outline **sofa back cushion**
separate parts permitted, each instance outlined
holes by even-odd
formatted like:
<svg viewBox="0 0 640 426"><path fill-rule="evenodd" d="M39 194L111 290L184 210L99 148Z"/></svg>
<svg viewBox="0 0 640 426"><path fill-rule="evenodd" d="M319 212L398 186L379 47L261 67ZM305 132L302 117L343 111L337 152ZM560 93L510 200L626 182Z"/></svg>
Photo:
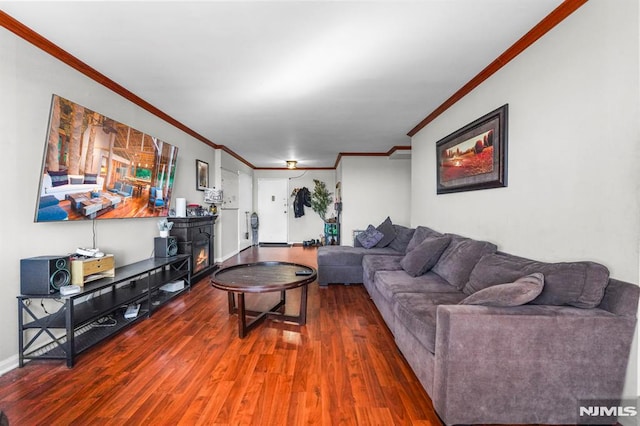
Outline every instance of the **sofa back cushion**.
<svg viewBox="0 0 640 426"><path fill-rule="evenodd" d="M47 173L49 176L53 187L55 187L69 184L68 172L66 171L48 171Z"/></svg>
<svg viewBox="0 0 640 426"><path fill-rule="evenodd" d="M451 242L451 237L447 235L439 237L428 238L415 248L404 256L400 262L400 265L410 276L415 277L422 275L431 269L438 261L445 250Z"/></svg>
<svg viewBox="0 0 640 426"><path fill-rule="evenodd" d="M387 247L391 248L397 251L402 254L406 253L408 244L414 235L415 229L406 227L399 225L393 225L395 230L396 236Z"/></svg>
<svg viewBox="0 0 640 426"><path fill-rule="evenodd" d="M422 226L418 226L415 230L412 237L409 242L406 248L407 253L414 249L425 239L431 237L438 237L444 235L430 228Z"/></svg>
<svg viewBox="0 0 640 426"><path fill-rule="evenodd" d="M98 174L95 174L85 173L84 178L84 184L90 184L94 185L98 183L97 182Z"/></svg>
<svg viewBox="0 0 640 426"><path fill-rule="evenodd" d="M604 295L604 292L609 280L609 271L605 266L591 261L547 263L519 257L504 253L495 253L483 257L471 273L468 282L463 289L464 293L469 295L490 286L512 281L521 276L537 272L544 274L545 284L541 294L530 303L534 304L557 305L569 305L581 308L593 308L599 305Z"/></svg>
<svg viewBox="0 0 640 426"><path fill-rule="evenodd" d="M489 242L470 239L453 234L445 234L451 236L451 242L438 261L431 270L447 281L458 290L462 290L468 281L472 271L481 257L487 254L493 253L497 250L497 246ZM501 281L504 283L509 281Z"/></svg>

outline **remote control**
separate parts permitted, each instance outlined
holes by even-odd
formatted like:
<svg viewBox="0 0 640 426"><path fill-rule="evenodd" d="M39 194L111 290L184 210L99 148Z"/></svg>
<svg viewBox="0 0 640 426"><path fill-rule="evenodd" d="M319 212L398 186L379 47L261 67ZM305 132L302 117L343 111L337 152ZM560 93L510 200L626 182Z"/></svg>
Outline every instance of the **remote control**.
<svg viewBox="0 0 640 426"><path fill-rule="evenodd" d="M140 307L140 304L129 304L127 308L124 315L124 318L129 319L136 318L138 315Z"/></svg>
<svg viewBox="0 0 640 426"><path fill-rule="evenodd" d="M313 272L310 270L299 270L294 274L297 276L307 276L312 275Z"/></svg>

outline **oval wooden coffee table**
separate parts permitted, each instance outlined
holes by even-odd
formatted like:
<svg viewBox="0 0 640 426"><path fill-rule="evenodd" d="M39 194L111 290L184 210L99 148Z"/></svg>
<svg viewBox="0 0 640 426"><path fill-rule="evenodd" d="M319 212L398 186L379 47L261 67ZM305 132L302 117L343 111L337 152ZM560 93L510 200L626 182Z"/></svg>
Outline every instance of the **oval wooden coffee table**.
<svg viewBox="0 0 640 426"><path fill-rule="evenodd" d="M317 272L314 268L300 264L276 261L267 261L263 262L249 263L235 265L220 269L211 276L211 286L228 292L229 314L238 314L239 337L244 338L249 331L267 318L292 322L302 325L306 324L307 296L307 285L315 280L317 276ZM280 291L281 295L278 303L265 312L246 310L244 297L245 293L262 293ZM301 287L300 306L299 315L293 316L284 314L284 306L286 302L286 290ZM238 305L236 308L235 297L236 292L238 296ZM254 318L247 322L247 316Z"/></svg>

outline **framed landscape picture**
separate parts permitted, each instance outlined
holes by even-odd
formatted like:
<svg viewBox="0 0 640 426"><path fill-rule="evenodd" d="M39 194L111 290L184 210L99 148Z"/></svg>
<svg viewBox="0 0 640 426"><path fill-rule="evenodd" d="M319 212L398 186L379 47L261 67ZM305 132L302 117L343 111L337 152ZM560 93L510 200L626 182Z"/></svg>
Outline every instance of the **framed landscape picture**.
<svg viewBox="0 0 640 426"><path fill-rule="evenodd" d="M507 137L508 103L499 108L472 122L437 142L436 146L438 166L437 171L437 194L503 187L507 187Z"/></svg>

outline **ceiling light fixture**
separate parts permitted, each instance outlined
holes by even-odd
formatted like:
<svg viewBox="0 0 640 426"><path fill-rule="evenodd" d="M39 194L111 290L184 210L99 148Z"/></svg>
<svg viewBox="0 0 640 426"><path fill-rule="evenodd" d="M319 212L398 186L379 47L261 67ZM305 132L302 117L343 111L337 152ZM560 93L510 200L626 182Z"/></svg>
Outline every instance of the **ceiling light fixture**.
<svg viewBox="0 0 640 426"><path fill-rule="evenodd" d="M288 170L289 169L296 169L297 163L297 161L295 160L287 160L286 162Z"/></svg>

